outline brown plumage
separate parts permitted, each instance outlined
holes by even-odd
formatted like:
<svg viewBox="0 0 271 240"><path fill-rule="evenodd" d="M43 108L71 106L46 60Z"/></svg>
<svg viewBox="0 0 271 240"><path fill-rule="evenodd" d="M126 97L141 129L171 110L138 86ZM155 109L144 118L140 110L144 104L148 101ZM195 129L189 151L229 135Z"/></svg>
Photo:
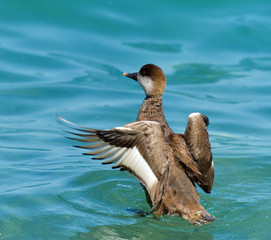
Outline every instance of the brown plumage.
<svg viewBox="0 0 271 240"><path fill-rule="evenodd" d="M138 73L129 74L128 72L123 75L138 81L145 91L146 97L142 104L137 117L137 121L145 120L158 122L162 127L166 141L168 142L168 148L172 151L174 156L169 166L169 175L171 179L167 188L168 195L164 196L161 206L163 206L161 212L172 214L177 213L191 222L207 222L215 219L200 205L198 194L193 183L197 183L205 192L210 193L212 188L214 175L214 168L212 162L212 156L207 129L209 122L208 118L204 115L199 113L194 113L189 116L187 127L184 134L180 134L174 133L168 125L164 115L162 103L162 95L165 89L166 83L166 77L160 68L152 64L147 64L142 67ZM179 186L177 182L189 182L189 179L192 184L186 184ZM173 197L170 190L179 193L178 197ZM174 204L171 200L176 198ZM179 207L172 208L173 205ZM147 83L151 80L152 84Z"/></svg>
<svg viewBox="0 0 271 240"><path fill-rule="evenodd" d="M145 191L147 200L154 214L170 214L179 215L190 222L196 224L206 223L216 219L204 209L199 202L199 197L195 186L195 182L207 193L211 192L214 175L214 170L212 162L212 156L207 129L209 121L207 117L199 113L194 113L189 116L187 127L184 134L174 133L168 125L163 112L162 97L166 84L166 78L162 70L158 67L152 64L147 64L142 67L138 73L124 73L124 75L138 81L146 93L146 97L142 104L137 117L137 121L111 130L98 130L81 127L77 128L81 133L75 133L81 138L73 138L77 140L91 144L82 147L90 150L89 155L97 155L96 159L108 159L104 164L115 163L113 167L128 171L132 174L139 180ZM64 122L71 124L71 123L61 118Z"/></svg>

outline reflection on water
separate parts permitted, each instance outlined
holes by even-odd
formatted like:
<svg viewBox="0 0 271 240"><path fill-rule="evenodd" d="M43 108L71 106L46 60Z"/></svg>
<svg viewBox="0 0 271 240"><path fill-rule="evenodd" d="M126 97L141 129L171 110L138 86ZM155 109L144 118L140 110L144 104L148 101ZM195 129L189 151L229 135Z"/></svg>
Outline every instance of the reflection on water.
<svg viewBox="0 0 271 240"><path fill-rule="evenodd" d="M106 226L108 225L93 227L88 227L89 231L88 233L82 232L77 233L77 236L72 237L71 239L131 239L145 239L149 238L162 239L175 239L176 237L179 239L200 239L209 240L214 239L214 236L210 233L206 229L213 229L209 227L203 229L192 227L185 223L183 219L178 219L174 217L170 220L165 217L165 219L156 219L148 218L146 223L146 219L142 218L137 218L137 222L135 224L125 225L114 225Z"/></svg>
<svg viewBox="0 0 271 240"><path fill-rule="evenodd" d="M178 84L182 84L211 83L222 80L235 78L237 77L241 77L241 76L233 72L237 70L230 66L201 63L192 63L188 64L179 64L174 66L173 69L175 70L173 74L172 74L167 78L172 81L174 85L175 81Z"/></svg>
<svg viewBox="0 0 271 240"><path fill-rule="evenodd" d="M137 49L142 49L148 51L159 52L172 53L176 53L181 52L181 44L172 43L172 44L157 43L145 42L136 42L132 43L122 43L125 45L133 47Z"/></svg>
<svg viewBox="0 0 271 240"><path fill-rule="evenodd" d="M243 59L240 63L240 67L245 68L243 69L247 71L258 70L267 71L271 71L271 58L269 57L263 57L261 58L247 58Z"/></svg>

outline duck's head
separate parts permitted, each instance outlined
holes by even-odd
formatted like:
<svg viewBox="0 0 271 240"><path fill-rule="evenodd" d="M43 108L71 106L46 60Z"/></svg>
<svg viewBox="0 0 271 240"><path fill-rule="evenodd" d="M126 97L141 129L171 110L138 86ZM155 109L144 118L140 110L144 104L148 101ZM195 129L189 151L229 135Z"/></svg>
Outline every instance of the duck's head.
<svg viewBox="0 0 271 240"><path fill-rule="evenodd" d="M131 73L123 73L124 76L131 78L136 81L138 81L144 90L147 97L160 97L164 93L166 85L166 78L161 68L153 64L146 64L141 68L139 72Z"/></svg>

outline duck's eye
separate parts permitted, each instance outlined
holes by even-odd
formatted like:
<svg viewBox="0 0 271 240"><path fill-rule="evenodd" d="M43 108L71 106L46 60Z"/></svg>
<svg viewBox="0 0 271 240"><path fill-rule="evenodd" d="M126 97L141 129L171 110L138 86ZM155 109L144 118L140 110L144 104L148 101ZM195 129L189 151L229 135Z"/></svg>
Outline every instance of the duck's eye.
<svg viewBox="0 0 271 240"><path fill-rule="evenodd" d="M141 74L143 76L147 75L146 74L146 71L142 71Z"/></svg>

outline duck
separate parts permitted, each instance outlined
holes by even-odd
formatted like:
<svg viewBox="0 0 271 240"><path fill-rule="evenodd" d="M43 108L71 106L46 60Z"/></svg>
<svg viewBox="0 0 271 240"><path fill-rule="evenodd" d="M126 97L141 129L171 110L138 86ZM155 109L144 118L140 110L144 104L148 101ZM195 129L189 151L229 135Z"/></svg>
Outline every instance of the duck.
<svg viewBox="0 0 271 240"><path fill-rule="evenodd" d="M214 167L209 139L208 129L209 121L208 117L200 113L191 113L188 117L187 125L184 133L175 133L169 126L164 115L162 97L166 87L166 77L161 68L153 64L145 64L138 72L130 73L123 73L124 76L134 80L142 87L145 93L145 98L139 110L136 121L117 127L107 130L100 130L77 125L63 118L59 117L60 122L76 131L66 131L77 137L68 137L74 140L88 144L86 145L75 146L89 151L82 154L91 155L93 159L100 160L104 160L102 164L114 164L112 168L130 172L139 182L144 190L146 197L148 203L154 216L170 215L179 216L191 223L197 225L213 222L216 218L205 209L200 203L200 199L197 190L196 184L207 193L211 192L214 179Z"/></svg>

